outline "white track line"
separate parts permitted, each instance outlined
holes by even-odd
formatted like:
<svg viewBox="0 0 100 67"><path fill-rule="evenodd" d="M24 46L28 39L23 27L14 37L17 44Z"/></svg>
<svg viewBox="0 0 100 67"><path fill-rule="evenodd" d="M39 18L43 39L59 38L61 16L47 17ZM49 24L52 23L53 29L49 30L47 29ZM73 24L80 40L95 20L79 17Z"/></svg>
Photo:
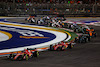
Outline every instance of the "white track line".
<svg viewBox="0 0 100 67"><path fill-rule="evenodd" d="M42 29L43 30L35 28L23 27L10 25L0 24L0 25L5 26L13 27L26 29L37 30L51 33L57 36L56 37L54 40L47 42L35 45L22 47L9 49L1 50L0 49L0 53L10 52L21 51L25 49L26 48L38 48L47 47L52 44L57 43L64 40L67 36L65 33L60 32L56 31L53 31ZM29 25L21 24L13 23L1 22L2 23L12 24L17 25L26 26L35 27L44 28L48 28L46 27L41 26ZM67 38L70 39L72 37L70 36Z"/></svg>

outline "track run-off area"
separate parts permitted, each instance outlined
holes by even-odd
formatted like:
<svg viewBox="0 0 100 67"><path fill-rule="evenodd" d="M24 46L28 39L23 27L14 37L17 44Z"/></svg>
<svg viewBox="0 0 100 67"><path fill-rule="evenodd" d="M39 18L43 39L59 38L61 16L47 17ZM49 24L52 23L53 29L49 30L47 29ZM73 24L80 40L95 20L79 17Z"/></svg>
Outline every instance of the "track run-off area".
<svg viewBox="0 0 100 67"><path fill-rule="evenodd" d="M52 44L58 43L62 41L69 41L74 39L77 35L74 33L60 29L53 28L49 27L40 26L28 24L16 22L16 21L14 22L8 21L3 18L1 19L0 20L0 51L1 55L5 54L9 54L9 52L13 52L25 50L23 49L28 48L39 48L40 50L44 49L43 50L47 49L47 47L48 47ZM17 19L19 18L15 18L13 19ZM12 19L14 18L9 18Z"/></svg>

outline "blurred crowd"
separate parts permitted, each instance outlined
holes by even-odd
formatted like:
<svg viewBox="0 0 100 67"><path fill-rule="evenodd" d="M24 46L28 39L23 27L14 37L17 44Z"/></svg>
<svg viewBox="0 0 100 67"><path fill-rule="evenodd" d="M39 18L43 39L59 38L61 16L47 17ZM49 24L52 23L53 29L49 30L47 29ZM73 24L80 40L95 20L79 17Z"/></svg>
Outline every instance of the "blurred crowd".
<svg viewBox="0 0 100 67"><path fill-rule="evenodd" d="M100 2L100 0L0 0L0 2L9 2L22 3L30 3L28 2L33 3L41 3L45 4L47 3L50 4L48 3L53 4L51 3L58 4L64 3L77 4L99 4Z"/></svg>
<svg viewBox="0 0 100 67"><path fill-rule="evenodd" d="M100 15L100 6L99 8L100 4L100 0L0 0L0 14L24 14L22 15L27 14L87 14L85 13L93 14L97 13L97 14L99 13Z"/></svg>

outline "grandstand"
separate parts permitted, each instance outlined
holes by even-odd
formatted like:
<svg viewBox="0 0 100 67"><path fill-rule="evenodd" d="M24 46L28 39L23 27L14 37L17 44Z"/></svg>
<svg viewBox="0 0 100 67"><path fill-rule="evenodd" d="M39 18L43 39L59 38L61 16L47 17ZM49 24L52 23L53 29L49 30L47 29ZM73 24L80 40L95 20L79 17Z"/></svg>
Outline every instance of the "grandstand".
<svg viewBox="0 0 100 67"><path fill-rule="evenodd" d="M100 16L100 0L0 0L0 15L3 16L21 16L36 15L59 15L63 16L61 15L68 16Z"/></svg>

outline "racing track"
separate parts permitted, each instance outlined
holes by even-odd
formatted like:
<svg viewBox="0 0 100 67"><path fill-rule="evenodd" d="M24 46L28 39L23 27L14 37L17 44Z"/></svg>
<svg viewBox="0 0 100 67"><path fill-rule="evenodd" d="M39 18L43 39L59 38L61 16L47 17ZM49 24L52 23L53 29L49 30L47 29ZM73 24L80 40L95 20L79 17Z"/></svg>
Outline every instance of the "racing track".
<svg viewBox="0 0 100 67"><path fill-rule="evenodd" d="M71 49L69 49L65 51L58 51L60 52L56 51L50 51L40 52L40 56L37 58L33 58L28 61L11 61L6 58L7 57L0 58L0 67L100 67L100 27L93 26L93 27L96 31L97 32L97 36L96 38L92 38L91 42L87 43L81 43L83 44L77 43L74 47L74 48L70 50ZM15 19L14 21L16 21Z"/></svg>
<svg viewBox="0 0 100 67"><path fill-rule="evenodd" d="M20 23L20 24L17 22L3 21L5 19L0 19L1 20L0 23L0 31L1 29L0 33L3 35L0 35L1 39L0 40L1 41L0 46L0 53L4 53L10 52L21 51L25 49L26 48L42 48L47 47L52 44L57 43L66 39L67 40L69 40L71 38L70 34L67 35L65 34L69 32L67 32L65 33L61 31L55 29L49 28L43 26L39 26L28 24L24 24ZM2 38L5 38L5 40L3 39L2 41ZM9 33L9 34L6 33L10 32ZM5 31L7 32L4 32ZM3 54L0 54L1 55Z"/></svg>

